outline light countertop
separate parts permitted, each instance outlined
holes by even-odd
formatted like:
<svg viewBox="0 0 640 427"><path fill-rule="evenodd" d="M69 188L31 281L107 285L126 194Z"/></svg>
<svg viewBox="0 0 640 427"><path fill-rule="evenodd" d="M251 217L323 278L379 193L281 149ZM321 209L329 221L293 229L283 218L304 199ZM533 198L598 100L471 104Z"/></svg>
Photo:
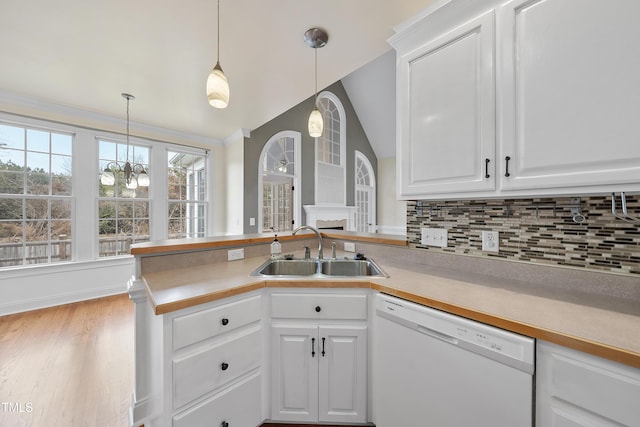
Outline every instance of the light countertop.
<svg viewBox="0 0 640 427"><path fill-rule="evenodd" d="M376 257L376 261L390 277L386 278L340 279L297 278L293 280L250 277L249 273L265 261L266 257L262 256L229 262L220 262L143 274L143 279L156 314L162 314L266 287L331 288L369 288L528 336L548 341L598 356L640 368L640 307L622 303L620 311L614 304L601 304L594 302L528 292L520 284L516 286L504 279L427 267L408 269Z"/></svg>

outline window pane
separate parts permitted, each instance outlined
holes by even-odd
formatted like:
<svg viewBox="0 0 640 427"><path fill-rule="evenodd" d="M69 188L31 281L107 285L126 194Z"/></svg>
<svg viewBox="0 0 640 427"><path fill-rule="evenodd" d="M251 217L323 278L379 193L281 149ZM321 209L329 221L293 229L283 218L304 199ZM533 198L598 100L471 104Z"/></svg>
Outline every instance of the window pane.
<svg viewBox="0 0 640 427"><path fill-rule="evenodd" d="M0 193L7 194L24 194L24 172L16 172L12 171L0 170Z"/></svg>
<svg viewBox="0 0 640 427"><path fill-rule="evenodd" d="M57 154L72 156L72 135L59 134L51 133L51 152Z"/></svg>
<svg viewBox="0 0 640 427"><path fill-rule="evenodd" d="M25 146L25 130L24 128L0 124L0 144L6 144L5 147L7 148L11 148L20 150L24 150Z"/></svg>
<svg viewBox="0 0 640 427"><path fill-rule="evenodd" d="M27 151L37 151L46 153L50 153L50 133L43 131L31 129L27 129Z"/></svg>

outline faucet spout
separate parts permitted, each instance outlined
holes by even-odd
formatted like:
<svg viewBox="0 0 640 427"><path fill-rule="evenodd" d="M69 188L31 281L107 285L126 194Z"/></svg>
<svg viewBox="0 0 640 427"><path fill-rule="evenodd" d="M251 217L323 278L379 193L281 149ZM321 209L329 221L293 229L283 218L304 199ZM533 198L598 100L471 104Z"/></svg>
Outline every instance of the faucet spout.
<svg viewBox="0 0 640 427"><path fill-rule="evenodd" d="M294 235L299 231L306 229L307 230L313 231L316 235L318 239L318 259L322 260L323 258L323 242L322 237L320 233L316 228L306 225L302 225L293 230L292 235Z"/></svg>

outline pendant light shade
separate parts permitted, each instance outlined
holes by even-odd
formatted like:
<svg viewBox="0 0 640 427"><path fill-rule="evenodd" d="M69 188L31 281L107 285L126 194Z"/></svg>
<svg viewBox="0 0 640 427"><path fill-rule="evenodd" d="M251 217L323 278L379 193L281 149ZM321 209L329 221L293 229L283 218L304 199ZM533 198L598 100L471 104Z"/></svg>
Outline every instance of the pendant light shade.
<svg viewBox="0 0 640 427"><path fill-rule="evenodd" d="M304 35L304 42L310 47L314 49L315 58L314 77L315 90L314 91L314 108L311 113L308 120L308 127L309 135L314 138L320 137L323 132L323 117L321 112L319 111L317 103L317 49L325 46L328 40L328 35L324 30L317 28L313 28L306 31Z"/></svg>
<svg viewBox="0 0 640 427"><path fill-rule="evenodd" d="M222 109L228 107L229 97L229 86L228 81L218 61L208 77L206 87L208 99L211 106Z"/></svg>
<svg viewBox="0 0 640 427"><path fill-rule="evenodd" d="M218 36L217 43L217 62L207 78L206 89L209 104L215 108L223 109L227 107L229 102L230 94L229 84L220 64L220 1L218 0L217 29Z"/></svg>
<svg viewBox="0 0 640 427"><path fill-rule="evenodd" d="M312 110L312 111L309 117L308 124L308 130L310 136L315 138L321 136L323 132L323 117L317 107Z"/></svg>

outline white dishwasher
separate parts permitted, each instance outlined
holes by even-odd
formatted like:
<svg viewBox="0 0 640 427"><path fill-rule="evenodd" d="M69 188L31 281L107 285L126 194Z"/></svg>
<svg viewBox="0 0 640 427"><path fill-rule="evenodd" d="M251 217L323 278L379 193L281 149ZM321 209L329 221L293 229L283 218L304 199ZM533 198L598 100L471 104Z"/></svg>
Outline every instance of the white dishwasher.
<svg viewBox="0 0 640 427"><path fill-rule="evenodd" d="M531 427L533 423L533 384L535 341L529 338L383 294L377 294L376 299L373 372L373 408L374 420L377 427Z"/></svg>

